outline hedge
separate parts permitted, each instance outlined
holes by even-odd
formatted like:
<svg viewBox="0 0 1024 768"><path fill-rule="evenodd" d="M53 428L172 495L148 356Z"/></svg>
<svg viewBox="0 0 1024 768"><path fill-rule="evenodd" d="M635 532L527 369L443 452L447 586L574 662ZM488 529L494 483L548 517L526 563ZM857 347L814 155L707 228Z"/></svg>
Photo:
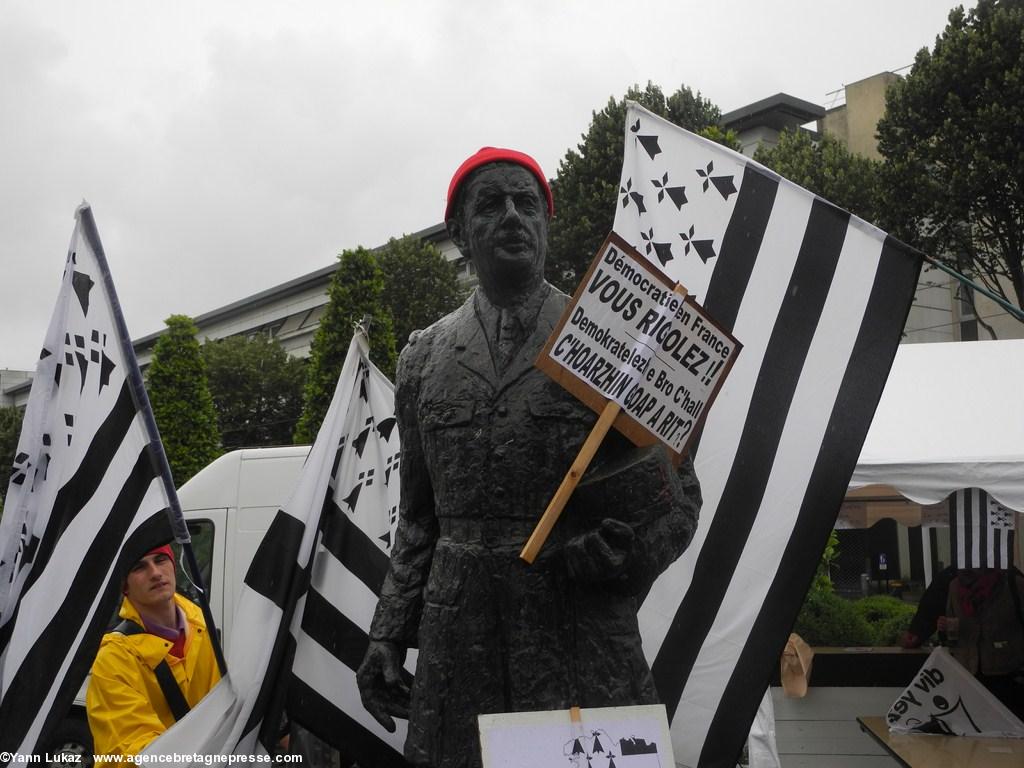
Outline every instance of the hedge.
<svg viewBox="0 0 1024 768"><path fill-rule="evenodd" d="M853 601L844 599L830 592L812 590L808 595L793 630L812 646L892 646L898 644L898 638L907 627L916 610L915 606L893 597L877 595Z"/></svg>

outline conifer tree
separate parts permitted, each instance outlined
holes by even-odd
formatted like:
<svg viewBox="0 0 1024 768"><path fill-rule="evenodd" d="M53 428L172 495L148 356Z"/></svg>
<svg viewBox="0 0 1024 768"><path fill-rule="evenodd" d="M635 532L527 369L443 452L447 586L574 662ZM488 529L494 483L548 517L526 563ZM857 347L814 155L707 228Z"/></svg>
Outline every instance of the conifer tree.
<svg viewBox="0 0 1024 768"><path fill-rule="evenodd" d="M205 368L196 337L197 329L190 317L172 314L166 321L167 331L157 340L151 362L146 372L146 385L163 445L169 461L174 481L178 487L221 454L220 441L213 401L208 386Z"/></svg>
<svg viewBox="0 0 1024 768"><path fill-rule="evenodd" d="M342 253L328 290L329 301L312 344L308 363L303 408L294 436L295 443L308 443L314 440L328 408L356 325L365 317L369 318L370 359L388 378L393 378L396 360L395 343L391 319L383 304L384 284L383 274L372 252L361 247Z"/></svg>
<svg viewBox="0 0 1024 768"><path fill-rule="evenodd" d="M391 240L374 253L384 275L383 302L392 317L397 353L405 346L412 331L423 329L458 306L461 300L457 273L454 263L448 261L434 244L410 235Z"/></svg>

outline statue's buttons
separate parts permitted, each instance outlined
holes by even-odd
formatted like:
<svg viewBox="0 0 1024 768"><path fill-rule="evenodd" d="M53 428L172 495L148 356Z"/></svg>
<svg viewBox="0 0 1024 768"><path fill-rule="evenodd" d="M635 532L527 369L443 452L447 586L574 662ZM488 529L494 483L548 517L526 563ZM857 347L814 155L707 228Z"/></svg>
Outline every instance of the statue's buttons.
<svg viewBox="0 0 1024 768"><path fill-rule="evenodd" d="M497 486L493 488L492 493L494 497L499 498L503 498L505 495L505 488L501 486Z"/></svg>
<svg viewBox="0 0 1024 768"><path fill-rule="evenodd" d="M504 405L500 405L497 409L497 415L504 417L508 415L508 408Z"/></svg>

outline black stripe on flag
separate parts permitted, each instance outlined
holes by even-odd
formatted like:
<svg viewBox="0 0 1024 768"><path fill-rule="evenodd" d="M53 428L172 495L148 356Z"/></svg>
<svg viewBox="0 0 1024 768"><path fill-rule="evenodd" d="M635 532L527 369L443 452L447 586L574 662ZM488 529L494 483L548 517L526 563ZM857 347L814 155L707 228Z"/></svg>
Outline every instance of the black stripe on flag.
<svg viewBox="0 0 1024 768"><path fill-rule="evenodd" d="M325 700L293 672L288 695L289 714L292 718L360 764L378 766L381 752L399 757L393 749L346 715L339 722L344 732L337 731L335 711L342 712L328 703L329 710L322 710ZM369 640L367 633L323 596L311 588L307 593L302 624L302 628L311 640L324 648L332 657L352 671L356 671L365 655ZM412 685L412 676L403 668L402 675L407 685ZM345 741L351 736L355 741Z"/></svg>
<svg viewBox="0 0 1024 768"><path fill-rule="evenodd" d="M23 592L27 592L36 581L45 568L62 534L96 492L137 413L132 397L129 382L125 380L113 407L93 436L81 463L72 476L57 493L49 515L46 527L33 559L32 569L25 583Z"/></svg>
<svg viewBox="0 0 1024 768"><path fill-rule="evenodd" d="M731 217L724 234L716 267L704 301L704 309L725 329L732 331L766 230L778 188L778 181L749 165L745 169L738 197Z"/></svg>
<svg viewBox="0 0 1024 768"><path fill-rule="evenodd" d="M375 594L379 596L389 565L389 558L333 501L328 501L325 510L322 543L345 567Z"/></svg>
<svg viewBox="0 0 1024 768"><path fill-rule="evenodd" d="M963 548L964 552L962 565L958 563L958 567L963 568L973 568L974 529L974 523L973 508L969 491L965 489L958 492L958 499L961 503L961 513L963 540Z"/></svg>
<svg viewBox="0 0 1024 768"><path fill-rule="evenodd" d="M736 766L736 747L742 744L788 636L818 563L806 553L822 551L836 517L822 511L839 509L882 392L916 288L921 260L891 237L884 244L861 325L843 377L796 522L774 579L761 607L710 726L699 762L701 766Z"/></svg>
<svg viewBox="0 0 1024 768"><path fill-rule="evenodd" d="M148 450L144 448L138 456L133 468L91 544L83 543L81 560L70 590L15 674L0 709L0 722L4 723L3 738L11 741L0 746L0 750L14 751L25 737L32 723L43 707L61 663L73 649L79 629L85 623L91 628L75 656L71 670L60 683L59 695L49 713L47 723L55 723L65 715L94 657L103 630L113 614L120 594L121 579L143 546L152 547L172 539L165 511L154 516L155 520L139 528L122 549L122 543L155 476ZM96 594L103 595L96 613L90 614ZM109 581L105 576L111 563L116 565Z"/></svg>
<svg viewBox="0 0 1024 768"><path fill-rule="evenodd" d="M970 568L974 566L974 555L975 541L977 537L975 527L976 523L974 510L971 495L968 489L962 491L964 527L965 559L964 568Z"/></svg>
<svg viewBox="0 0 1024 768"><path fill-rule="evenodd" d="M704 301L704 308L717 323L727 330L732 331L763 240L778 189L778 180L749 165L745 169L739 193L732 215L724 233L717 264ZM695 436L690 453L692 458L699 454L702 426Z"/></svg>
<svg viewBox="0 0 1024 768"><path fill-rule="evenodd" d="M244 579L245 584L283 610L294 587L294 579L296 572L300 570L296 564L306 524L282 510L278 510L260 544Z"/></svg>
<svg viewBox="0 0 1024 768"><path fill-rule="evenodd" d="M283 672L290 669L295 651L295 642L290 629L297 603L309 588L309 568L300 568L297 563L298 543L305 527L304 523L279 510L271 527L265 535L245 579L246 586L271 601L283 611L261 687L242 733L247 734L259 727L259 740L270 752L279 740L279 728L289 677ZM258 567L258 559L265 546L273 559L264 562L262 570L267 572L250 581ZM286 537L287 557L277 551L282 542L276 542L272 530Z"/></svg>
<svg viewBox="0 0 1024 768"><path fill-rule="evenodd" d="M693 666L714 621L756 517L774 462L775 456L803 364L826 299L845 238L849 214L820 199L814 200L794 268L765 352L733 464L717 508L723 513L715 517L695 562L692 584L680 604L652 667L657 689L671 720ZM709 306L708 310L714 317L719 315ZM717 268L712 281L718 280Z"/></svg>
<svg viewBox="0 0 1024 768"><path fill-rule="evenodd" d="M963 536L962 504L958 496L963 491L955 491L949 501L951 559L954 565L958 568L963 568L962 561L959 554Z"/></svg>
<svg viewBox="0 0 1024 768"><path fill-rule="evenodd" d="M242 738L256 730L258 740L268 752L272 752L280 740L280 730L287 688L288 676L282 673L291 668L295 650L294 639L288 630L290 623L290 615L286 615L280 623L263 680L252 709L242 731Z"/></svg>
<svg viewBox="0 0 1024 768"><path fill-rule="evenodd" d="M302 628L305 633L343 664L353 671L357 670L366 652L369 640L367 633L342 613L331 603L314 589L310 589L307 593L302 622Z"/></svg>
<svg viewBox="0 0 1024 768"><path fill-rule="evenodd" d="M399 753L299 678L293 676L289 684L288 697L288 711L293 718L339 751L343 757L342 764L358 760L359 764L379 768L408 768L408 764Z"/></svg>
<svg viewBox="0 0 1024 768"><path fill-rule="evenodd" d="M974 518L979 541L977 567L982 568L990 567L988 560L988 552L991 545L991 531L988 524L986 499L984 492L972 489L966 492L970 495L974 509Z"/></svg>
<svg viewBox="0 0 1024 768"><path fill-rule="evenodd" d="M258 728L259 741L269 750L274 748L279 738L279 723L286 693L287 679L280 671L290 669L295 646L290 627L297 602L309 587L309 569L298 567L298 557L306 523L279 509L263 537L244 579L245 586L274 604L282 613L262 684L242 733L247 734Z"/></svg>

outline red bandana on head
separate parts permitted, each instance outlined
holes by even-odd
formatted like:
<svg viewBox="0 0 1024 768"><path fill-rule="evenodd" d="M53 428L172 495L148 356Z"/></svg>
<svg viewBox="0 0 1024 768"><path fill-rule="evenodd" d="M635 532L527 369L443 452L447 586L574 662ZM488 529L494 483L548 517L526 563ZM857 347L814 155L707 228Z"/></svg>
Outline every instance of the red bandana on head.
<svg viewBox="0 0 1024 768"><path fill-rule="evenodd" d="M174 563L175 559L171 544L166 544L152 549L147 552L140 558L159 553L166 554ZM122 593L127 595L127 586L126 581L123 581L122 586Z"/></svg>

